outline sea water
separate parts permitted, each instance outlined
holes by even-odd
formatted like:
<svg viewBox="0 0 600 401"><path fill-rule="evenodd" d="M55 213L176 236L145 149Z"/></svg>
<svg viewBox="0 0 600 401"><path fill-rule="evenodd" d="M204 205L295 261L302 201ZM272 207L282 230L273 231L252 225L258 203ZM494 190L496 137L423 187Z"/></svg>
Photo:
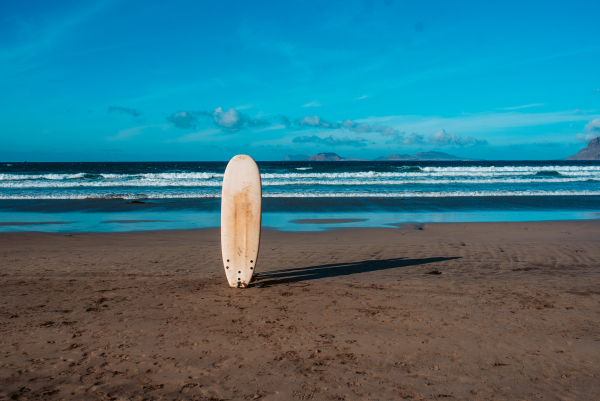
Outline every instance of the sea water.
<svg viewBox="0 0 600 401"><path fill-rule="evenodd" d="M259 162L263 186L264 216L263 225L281 229L307 230L322 229L332 224L315 225L297 224L289 221L311 218L361 218L362 222L337 224L341 226L380 226L393 223L412 222L492 221L586 219L600 218L600 162L574 161L481 161L425 162L357 161L353 162ZM112 163L0 163L0 231L28 230L45 231L111 231L210 227L219 225L220 193L226 162L116 162ZM11 222L62 222L67 224L25 225L11 226Z"/></svg>

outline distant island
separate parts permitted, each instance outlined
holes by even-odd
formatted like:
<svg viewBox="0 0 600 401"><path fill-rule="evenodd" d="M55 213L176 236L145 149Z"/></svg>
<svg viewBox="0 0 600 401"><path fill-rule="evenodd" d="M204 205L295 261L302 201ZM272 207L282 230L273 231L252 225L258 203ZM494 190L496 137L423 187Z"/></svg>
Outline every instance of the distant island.
<svg viewBox="0 0 600 401"><path fill-rule="evenodd" d="M600 160L600 137L596 137L589 142L586 148L582 149L576 154L572 156L566 158L566 160Z"/></svg>
<svg viewBox="0 0 600 401"><path fill-rule="evenodd" d="M413 155L403 154L401 155L393 153L386 157L379 157L373 160L378 161L400 161L404 160L408 161L441 160L474 160L463 158L442 152L431 151L417 152ZM320 153L310 157L303 155L289 155L284 159L287 161L367 161L364 159L355 159L342 157L334 153Z"/></svg>

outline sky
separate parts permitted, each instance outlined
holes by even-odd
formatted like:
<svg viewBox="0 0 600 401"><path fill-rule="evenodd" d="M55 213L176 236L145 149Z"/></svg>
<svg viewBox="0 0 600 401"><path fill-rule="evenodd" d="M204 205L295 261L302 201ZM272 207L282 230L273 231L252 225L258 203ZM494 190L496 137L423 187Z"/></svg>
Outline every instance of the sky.
<svg viewBox="0 0 600 401"><path fill-rule="evenodd" d="M421 151L439 151L473 159L559 159L572 155L600 133L600 1L402 1L398 0L286 1L39 1L0 1L0 161L198 161L227 160L239 153L249 154L258 160L283 160L286 155L334 152L344 157L371 159L392 153L411 154Z"/></svg>

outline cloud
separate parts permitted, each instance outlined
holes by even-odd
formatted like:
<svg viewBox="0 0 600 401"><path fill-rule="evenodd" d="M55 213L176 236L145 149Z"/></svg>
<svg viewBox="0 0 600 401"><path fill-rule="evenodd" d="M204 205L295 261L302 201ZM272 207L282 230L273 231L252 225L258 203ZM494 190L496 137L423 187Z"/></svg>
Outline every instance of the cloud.
<svg viewBox="0 0 600 401"><path fill-rule="evenodd" d="M192 129L197 127L199 117L204 117L212 120L213 124L230 132L235 132L244 128L265 126L270 124L267 120L255 118L254 119L246 114L239 112L233 108L225 111L221 106L211 112L205 111L183 111L166 117L167 121L171 122L175 127L183 129Z"/></svg>
<svg viewBox="0 0 600 401"><path fill-rule="evenodd" d="M301 106L302 107L321 107L321 103L315 100Z"/></svg>
<svg viewBox="0 0 600 401"><path fill-rule="evenodd" d="M221 107L217 107L213 113L214 120L216 125L224 127L230 129L232 129L238 125L240 121L240 113L235 110L234 108L230 108L228 111L224 111Z"/></svg>
<svg viewBox="0 0 600 401"><path fill-rule="evenodd" d="M489 141L485 140L480 140L470 136L460 137L459 135L449 134L443 129L436 132L429 137L427 141L431 144L435 146L474 146L487 145Z"/></svg>
<svg viewBox="0 0 600 401"><path fill-rule="evenodd" d="M265 126L270 124L267 120L261 119L252 119L247 114L241 113L232 108L226 111L219 107L213 112L214 123L218 126L224 127L231 132L250 127L256 127Z"/></svg>
<svg viewBox="0 0 600 401"><path fill-rule="evenodd" d="M255 133L263 132L267 131L278 130L283 129L288 127L284 124L277 124L279 125L275 125L259 129L252 131Z"/></svg>
<svg viewBox="0 0 600 401"><path fill-rule="evenodd" d="M344 129L359 133L378 133L383 136L387 136L402 137L403 133L388 126L376 124L371 125L364 123L360 123L347 119L342 122L330 122L319 117L318 115L313 116L306 116L294 122L301 127L310 127L332 129Z"/></svg>
<svg viewBox="0 0 600 401"><path fill-rule="evenodd" d="M408 137L404 138L402 142L405 145L422 144L426 141L423 134L411 133Z"/></svg>
<svg viewBox="0 0 600 401"><path fill-rule="evenodd" d="M600 134L600 118L597 118L591 121L586 124L585 128L588 132Z"/></svg>
<svg viewBox="0 0 600 401"><path fill-rule="evenodd" d="M132 108L117 106L109 106L108 111L108 113L113 113L113 112L121 114L128 114L134 117L138 117L142 115L144 113L140 111Z"/></svg>
<svg viewBox="0 0 600 401"><path fill-rule="evenodd" d="M119 131L116 135L105 138L106 140L111 141L127 140L131 138L139 135L152 128L160 127L164 131L169 127L165 125L147 125L145 126L140 126L127 129Z"/></svg>
<svg viewBox="0 0 600 401"><path fill-rule="evenodd" d="M183 143L196 142L205 141L208 136L219 133L221 129L213 128L202 130L201 131L192 133L167 141L168 142L178 142Z"/></svg>
<svg viewBox="0 0 600 401"><path fill-rule="evenodd" d="M361 123L348 119L342 122L331 122L323 119L316 115L314 116L306 116L302 119L296 120L295 124L301 128L308 127L331 129L343 129L357 133L362 134L376 133L387 138L386 144L414 145L421 144L430 144L436 146L451 146L462 147L486 145L488 144L487 140L477 139L471 136L462 137L454 134L450 135L443 129L438 131L431 135L426 139L425 135L414 132L408 136L403 132L386 125ZM313 135L312 137L308 136L297 137L295 140L299 138L305 142L312 141L314 142L321 139Z"/></svg>
<svg viewBox="0 0 600 401"><path fill-rule="evenodd" d="M588 142L596 137L596 135L589 133L591 134L586 134L578 133L576 136L577 140L578 140L583 143Z"/></svg>
<svg viewBox="0 0 600 401"><path fill-rule="evenodd" d="M311 136L300 136L293 138L292 142L304 144L305 143L312 143L324 145L329 146L342 146L359 147L363 147L367 146L368 141L366 139L358 137L354 139L351 139L347 137L339 138L331 136L323 138L322 138L315 135Z"/></svg>
<svg viewBox="0 0 600 401"><path fill-rule="evenodd" d="M343 127L352 131L362 133L378 133L384 136L394 136L403 135L399 131L387 126L375 124L376 125L371 125L364 123L358 123L349 119L348 119L343 122Z"/></svg>
<svg viewBox="0 0 600 401"><path fill-rule="evenodd" d="M503 110L514 110L527 108L541 106L545 105L545 103L537 103L535 104L531 104L519 106L507 107L500 109Z"/></svg>
<svg viewBox="0 0 600 401"><path fill-rule="evenodd" d="M292 126L292 122L291 121L288 117L281 115L280 115L275 118L277 119L284 125L288 128Z"/></svg>
<svg viewBox="0 0 600 401"><path fill-rule="evenodd" d="M302 119L296 120L296 124L302 127L306 126L315 127L326 128L330 128L336 129L341 127L341 124L337 123L331 123L315 115L316 116L306 116Z"/></svg>
<svg viewBox="0 0 600 401"><path fill-rule="evenodd" d="M365 99L369 97L369 95L363 95L354 99L357 100L361 100Z"/></svg>
<svg viewBox="0 0 600 401"><path fill-rule="evenodd" d="M245 104L247 105L243 105L237 106L236 105L235 110L242 110L254 107L254 105L252 104Z"/></svg>
<svg viewBox="0 0 600 401"><path fill-rule="evenodd" d="M185 129L196 128L197 122L196 112L183 111L166 117L167 121L171 122L174 126L178 128Z"/></svg>

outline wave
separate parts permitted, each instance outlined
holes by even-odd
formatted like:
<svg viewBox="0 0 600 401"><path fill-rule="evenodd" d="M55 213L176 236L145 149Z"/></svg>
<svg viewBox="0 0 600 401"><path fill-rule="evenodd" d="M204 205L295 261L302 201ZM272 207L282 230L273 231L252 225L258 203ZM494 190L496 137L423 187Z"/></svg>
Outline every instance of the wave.
<svg viewBox="0 0 600 401"><path fill-rule="evenodd" d="M568 191L564 190L552 191L539 191L527 190L525 191L454 191L432 192L376 192L372 193L364 192L312 192L276 193L264 193L262 197L269 198L394 198L450 197L488 197L511 196L600 196L600 191ZM126 200L137 199L183 199L206 198L220 198L221 194L217 192L211 193L167 193L158 192L154 193L124 194L40 194L12 195L0 194L0 200L29 200L33 199L44 200L71 200L94 199L122 199Z"/></svg>
<svg viewBox="0 0 600 401"><path fill-rule="evenodd" d="M420 167L416 166L401 166L396 168L403 171L404 172L421 172L423 171Z"/></svg>
<svg viewBox="0 0 600 401"><path fill-rule="evenodd" d="M498 176L525 176L529 175L548 176L600 176L600 166L516 166L494 167L434 167L402 166L395 171L389 172L362 171L356 172L342 172L320 173L308 172L272 173L264 173L260 175L264 179L322 178L326 179L351 178L383 178L463 176L493 177ZM88 173L82 172L71 174L50 173L46 174L0 174L0 182L10 181L48 180L53 181L76 180L119 180L123 181L144 179L151 180L221 180L224 174L215 172L175 172L124 174L104 173ZM300 167L295 170L306 171L312 169L312 167Z"/></svg>
<svg viewBox="0 0 600 401"><path fill-rule="evenodd" d="M545 176L556 177L564 175L562 174L557 171L540 171L535 174L537 176Z"/></svg>
<svg viewBox="0 0 600 401"><path fill-rule="evenodd" d="M7 187L16 186L20 183L36 186L43 182L53 183L59 182L74 186L82 185L103 186L101 185L113 186L176 185L221 185L223 174L206 174L202 176L188 176L184 174L172 175L155 174L135 175L127 175L105 174L95 175L83 174L77 177L73 175L61 178L49 175L40 176L14 177L4 178L0 176L0 187ZM262 180L305 180L309 179L325 181L330 180L357 180L390 179L396 179L400 180L412 179L416 182L426 183L428 179L450 179L462 177L470 177L482 180L497 178L499 180L511 177L519 177L536 176L535 182L542 180L546 177L551 178L563 178L567 180L581 181L589 179L600 179L600 173L586 172L574 174L562 173L549 173L541 172L524 174L494 173L486 173L474 174L465 172L452 174L434 173L392 173L359 172L355 173L309 173L261 174Z"/></svg>
<svg viewBox="0 0 600 401"><path fill-rule="evenodd" d="M59 180L80 179L85 177L86 173L66 174L61 174L54 173L50 174L43 174L39 175L33 174L0 174L0 181L25 180L39 180L43 179L50 180Z"/></svg>
<svg viewBox="0 0 600 401"><path fill-rule="evenodd" d="M201 179L203 180L217 178L222 178L224 174L206 172L200 173L189 173L181 172L179 173L150 173L128 174L94 173L56 174L58 173L44 174L0 174L0 182L5 181L36 180L63 180L86 179L95 179L126 180L145 178L148 179Z"/></svg>
<svg viewBox="0 0 600 401"><path fill-rule="evenodd" d="M538 178L504 178L500 177L495 179L452 179L388 180L384 179L378 180L361 180L357 179L333 180L300 179L294 180L262 180L262 186L304 186L308 185L321 186L371 186L378 185L382 186L399 185L441 185L464 184L524 184L533 183L540 184L582 182L600 182L600 175L596 180L588 177ZM168 180L139 179L139 180L113 182L107 181L80 181L76 182L70 181L19 181L0 182L0 188L14 189L37 188L77 188L142 187L222 187L222 181Z"/></svg>

